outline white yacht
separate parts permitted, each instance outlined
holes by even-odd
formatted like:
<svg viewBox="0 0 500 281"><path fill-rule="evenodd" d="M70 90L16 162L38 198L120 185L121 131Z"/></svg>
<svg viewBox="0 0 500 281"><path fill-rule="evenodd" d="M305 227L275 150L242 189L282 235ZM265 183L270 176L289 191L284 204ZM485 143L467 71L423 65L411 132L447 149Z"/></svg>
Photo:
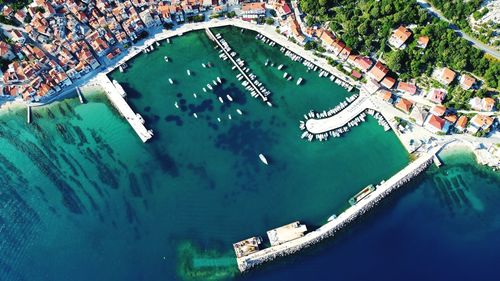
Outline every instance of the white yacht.
<svg viewBox="0 0 500 281"><path fill-rule="evenodd" d="M268 162L266 158L263 154L259 154L259 157L262 162L266 165L268 165Z"/></svg>
<svg viewBox="0 0 500 281"><path fill-rule="evenodd" d="M298 77L300 78L298 79L296 84L299 85L300 85L303 79L302 77Z"/></svg>
<svg viewBox="0 0 500 281"><path fill-rule="evenodd" d="M170 78L168 80L170 84L174 84L173 80Z"/></svg>
<svg viewBox="0 0 500 281"><path fill-rule="evenodd" d="M233 98L228 94L227 96L226 94L227 99L232 102L233 100Z"/></svg>
<svg viewBox="0 0 500 281"><path fill-rule="evenodd" d="M217 77L217 81L220 83L222 83L222 81L220 77Z"/></svg>
<svg viewBox="0 0 500 281"><path fill-rule="evenodd" d="M236 109L236 112L240 115L244 114L243 113L240 109Z"/></svg>
<svg viewBox="0 0 500 281"><path fill-rule="evenodd" d="M188 68L187 73L187 75L190 76L191 74L190 70Z"/></svg>

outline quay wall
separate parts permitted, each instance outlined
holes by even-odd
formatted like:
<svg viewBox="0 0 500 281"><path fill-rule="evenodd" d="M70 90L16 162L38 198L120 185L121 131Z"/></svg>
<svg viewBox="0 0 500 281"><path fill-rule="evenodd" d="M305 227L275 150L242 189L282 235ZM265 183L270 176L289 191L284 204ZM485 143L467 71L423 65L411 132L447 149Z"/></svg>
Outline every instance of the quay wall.
<svg viewBox="0 0 500 281"><path fill-rule="evenodd" d="M341 229L359 216L365 213L393 191L400 187L425 170L432 162L433 157L443 146L438 146L425 153L389 179L378 186L376 190L363 199L355 205L350 207L334 219L328 222L319 228L309 233L302 237L277 246L270 247L241 258L237 258L238 267L241 272L245 271L255 266L274 259L278 257L288 255L310 246L324 239L332 236Z"/></svg>

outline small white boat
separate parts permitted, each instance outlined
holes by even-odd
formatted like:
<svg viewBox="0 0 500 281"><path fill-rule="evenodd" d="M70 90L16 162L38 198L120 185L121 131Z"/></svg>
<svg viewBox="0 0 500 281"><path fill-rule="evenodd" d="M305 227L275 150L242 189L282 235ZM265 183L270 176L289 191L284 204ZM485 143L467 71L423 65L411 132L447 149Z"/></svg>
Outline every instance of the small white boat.
<svg viewBox="0 0 500 281"><path fill-rule="evenodd" d="M219 122L221 122L221 118L218 117L217 120Z"/></svg>
<svg viewBox="0 0 500 281"><path fill-rule="evenodd" d="M174 84L173 80L170 78L168 80L170 84Z"/></svg>
<svg viewBox="0 0 500 281"><path fill-rule="evenodd" d="M283 68L283 64L281 64L278 66L278 70L281 70Z"/></svg>
<svg viewBox="0 0 500 281"><path fill-rule="evenodd" d="M197 98L197 94L195 93L193 93L194 98Z"/></svg>
<svg viewBox="0 0 500 281"><path fill-rule="evenodd" d="M223 99L221 98L223 97L220 97L218 98L221 103L224 103Z"/></svg>
<svg viewBox="0 0 500 281"><path fill-rule="evenodd" d="M337 217L334 213L333 215L330 216L327 221L329 222L333 220Z"/></svg>
<svg viewBox="0 0 500 281"><path fill-rule="evenodd" d="M212 82L215 87L217 85L217 81L213 80Z"/></svg>
<svg viewBox="0 0 500 281"><path fill-rule="evenodd" d="M171 43L169 38L167 38L167 43L171 44L169 43Z"/></svg>
<svg viewBox="0 0 500 281"><path fill-rule="evenodd" d="M222 83L222 81L220 77L217 77L217 81L220 83Z"/></svg>
<svg viewBox="0 0 500 281"><path fill-rule="evenodd" d="M187 73L187 75L190 76L191 74L190 70L188 68Z"/></svg>
<svg viewBox="0 0 500 281"><path fill-rule="evenodd" d="M205 69L206 67L206 66L203 62L202 65Z"/></svg>
<svg viewBox="0 0 500 281"><path fill-rule="evenodd" d="M207 92L207 91L205 87L203 87L203 91L206 92Z"/></svg>
<svg viewBox="0 0 500 281"><path fill-rule="evenodd" d="M197 113L193 113L193 116L196 118L198 118Z"/></svg>
<svg viewBox="0 0 500 281"><path fill-rule="evenodd" d="M233 98L228 94L227 96L226 94L227 99L232 102L233 100Z"/></svg>
<svg viewBox="0 0 500 281"><path fill-rule="evenodd" d="M269 59L267 59L265 63L265 66L268 66L269 62Z"/></svg>
<svg viewBox="0 0 500 281"><path fill-rule="evenodd" d="M177 102L174 103L174 104L176 108L179 108L179 106Z"/></svg>
<svg viewBox="0 0 500 281"><path fill-rule="evenodd" d="M169 62L169 60L168 56L164 56L164 58L165 62Z"/></svg>
<svg viewBox="0 0 500 281"><path fill-rule="evenodd" d="M302 77L298 77L300 78L298 79L296 84L299 85L300 85L303 79Z"/></svg>
<svg viewBox="0 0 500 281"><path fill-rule="evenodd" d="M272 107L272 103L268 101L266 102L269 107Z"/></svg>
<svg viewBox="0 0 500 281"><path fill-rule="evenodd" d="M207 88L211 90L213 90L212 86L209 84L207 84Z"/></svg>
<svg viewBox="0 0 500 281"><path fill-rule="evenodd" d="M122 66L120 64L119 69L119 71L123 73L124 71Z"/></svg>
<svg viewBox="0 0 500 281"><path fill-rule="evenodd" d="M243 113L240 109L236 109L236 112L240 115L244 114Z"/></svg>
<svg viewBox="0 0 500 281"><path fill-rule="evenodd" d="M156 41L156 46L159 47L160 45L158 41Z"/></svg>
<svg viewBox="0 0 500 281"><path fill-rule="evenodd" d="M232 118L231 114L228 114L228 119L231 120Z"/></svg>
<svg viewBox="0 0 500 281"><path fill-rule="evenodd" d="M285 72L283 76L283 78L287 78L288 75L289 74Z"/></svg>
<svg viewBox="0 0 500 281"><path fill-rule="evenodd" d="M268 162L266 158L263 154L259 154L259 157L262 162L266 165L268 165Z"/></svg>

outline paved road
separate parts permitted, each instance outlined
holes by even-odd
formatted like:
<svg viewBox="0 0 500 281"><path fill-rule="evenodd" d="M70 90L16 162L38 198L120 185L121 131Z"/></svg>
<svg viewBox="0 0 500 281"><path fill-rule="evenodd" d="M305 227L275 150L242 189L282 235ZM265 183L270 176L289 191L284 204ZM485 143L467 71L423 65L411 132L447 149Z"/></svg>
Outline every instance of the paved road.
<svg viewBox="0 0 500 281"><path fill-rule="evenodd" d="M449 23L449 27L453 30L460 36L470 42L474 46L479 49L493 56L498 59L500 59L500 52L496 50L490 46L481 42L477 39L470 36L461 30L444 16L441 12L433 7L425 0L417 0L417 2L420 6L428 11L433 15Z"/></svg>

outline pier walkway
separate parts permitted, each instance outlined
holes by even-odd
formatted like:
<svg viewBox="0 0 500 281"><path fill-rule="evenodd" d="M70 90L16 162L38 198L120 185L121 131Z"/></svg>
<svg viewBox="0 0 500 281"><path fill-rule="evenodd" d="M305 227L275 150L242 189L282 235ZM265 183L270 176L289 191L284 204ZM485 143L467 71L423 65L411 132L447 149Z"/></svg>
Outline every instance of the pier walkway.
<svg viewBox="0 0 500 281"><path fill-rule="evenodd" d="M259 88L239 65L234 59L231 55L212 32L209 28L205 28L206 32L210 39L215 42L238 70L242 74L245 79L254 90L257 95L261 97L264 102L265 102L269 99L261 92Z"/></svg>
<svg viewBox="0 0 500 281"><path fill-rule="evenodd" d="M245 271L255 266L278 257L290 254L298 251L331 236L336 232L345 226L357 217L363 214L385 197L423 171L433 162L434 155L439 152L445 144L441 144L434 147L424 153L418 158L386 181L377 186L374 191L354 205L350 207L338 216L317 229L301 237L291 241L264 249L242 257L237 258L238 267L241 272Z"/></svg>
<svg viewBox="0 0 500 281"><path fill-rule="evenodd" d="M369 96L365 93L361 92L359 97L353 102L337 114L319 119L314 118L308 119L305 123L305 127L308 132L312 134L319 134L331 131L335 129L344 127L349 122L358 116L367 109L376 109L372 102Z"/></svg>
<svg viewBox="0 0 500 281"><path fill-rule="evenodd" d="M153 135L153 131L147 129L144 125L144 120L140 114L134 112L128 104L124 98L126 94L119 84L115 85L105 74L98 74L97 79L98 83L101 85L110 101L124 118L126 119L140 138L144 142L148 141Z"/></svg>

